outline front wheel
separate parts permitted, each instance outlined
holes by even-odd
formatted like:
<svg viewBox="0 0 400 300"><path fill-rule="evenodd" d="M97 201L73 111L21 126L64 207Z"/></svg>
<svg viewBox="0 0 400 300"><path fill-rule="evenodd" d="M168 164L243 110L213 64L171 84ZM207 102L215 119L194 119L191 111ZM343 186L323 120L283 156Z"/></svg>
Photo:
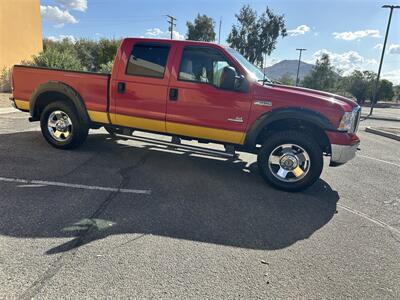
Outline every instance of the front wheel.
<svg viewBox="0 0 400 300"><path fill-rule="evenodd" d="M274 134L268 138L262 146L258 155L258 166L264 179L273 186L279 189L289 191L297 191L305 189L314 183L319 177L322 171L323 165L323 154L321 149L315 139L301 132L293 131L282 131Z"/></svg>
<svg viewBox="0 0 400 300"><path fill-rule="evenodd" d="M41 115L40 121L42 134L48 143L57 148L62 149L72 149L77 147L84 142L88 134L89 127L80 121L74 107L68 103L61 101L58 101L51 103L45 107Z"/></svg>

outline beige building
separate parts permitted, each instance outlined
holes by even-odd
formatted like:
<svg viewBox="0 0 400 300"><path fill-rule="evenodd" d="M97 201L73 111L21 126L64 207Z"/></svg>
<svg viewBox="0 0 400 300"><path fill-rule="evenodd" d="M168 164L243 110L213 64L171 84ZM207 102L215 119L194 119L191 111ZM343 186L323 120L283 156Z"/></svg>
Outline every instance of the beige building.
<svg viewBox="0 0 400 300"><path fill-rule="evenodd" d="M41 25L40 4L40 0L0 0L0 71L5 67L11 67L12 65L20 63L21 61L30 59L33 55L38 54L42 49L42 34Z"/></svg>

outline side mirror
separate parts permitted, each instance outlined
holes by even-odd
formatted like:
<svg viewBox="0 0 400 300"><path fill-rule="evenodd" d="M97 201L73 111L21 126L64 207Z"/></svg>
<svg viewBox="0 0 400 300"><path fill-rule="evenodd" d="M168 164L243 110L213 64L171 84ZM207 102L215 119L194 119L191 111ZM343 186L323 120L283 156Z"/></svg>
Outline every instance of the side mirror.
<svg viewBox="0 0 400 300"><path fill-rule="evenodd" d="M233 88L237 91L246 93L248 90L249 86L248 82L244 76L242 75L238 76L236 76L235 84L235 88Z"/></svg>
<svg viewBox="0 0 400 300"><path fill-rule="evenodd" d="M221 75L221 79L220 88L223 89L230 90L234 90L235 88L236 76L236 72L234 68L232 67L228 67L228 66L224 68Z"/></svg>
<svg viewBox="0 0 400 300"><path fill-rule="evenodd" d="M228 67L228 66L223 69L221 76L221 83L220 88L223 89L227 90L243 92L247 92L248 90L248 82L243 75L237 75L236 70L232 67Z"/></svg>

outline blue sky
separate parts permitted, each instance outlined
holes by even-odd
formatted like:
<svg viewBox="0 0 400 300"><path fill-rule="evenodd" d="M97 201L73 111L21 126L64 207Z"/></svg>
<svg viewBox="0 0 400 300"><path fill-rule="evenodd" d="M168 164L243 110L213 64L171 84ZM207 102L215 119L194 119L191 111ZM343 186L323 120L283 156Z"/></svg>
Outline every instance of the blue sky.
<svg viewBox="0 0 400 300"><path fill-rule="evenodd" d="M328 52L334 65L348 73L355 69L377 71L388 18L389 10L380 8L384 4L400 5L400 1L355 0L308 0L252 1L230 0L226 1L218 0L153 0L142 1L132 0L41 0L41 6L43 29L43 36L58 39L68 35L74 39L82 37L97 39L104 37L133 37L137 36L156 37L167 37L168 26L165 15L170 14L178 18L175 35L176 38L184 38L186 31L186 20L193 20L198 13L210 15L216 22L216 30L220 19L222 19L221 41L225 42L232 25L236 23L235 15L243 5L248 4L260 13L268 6L277 14L284 14L287 28L289 32L288 36L278 41L277 47L268 59L269 65L284 59L297 59L298 55L296 48L307 48L301 60L312 63L324 52ZM383 76L400 85L400 9L394 11L382 73Z"/></svg>

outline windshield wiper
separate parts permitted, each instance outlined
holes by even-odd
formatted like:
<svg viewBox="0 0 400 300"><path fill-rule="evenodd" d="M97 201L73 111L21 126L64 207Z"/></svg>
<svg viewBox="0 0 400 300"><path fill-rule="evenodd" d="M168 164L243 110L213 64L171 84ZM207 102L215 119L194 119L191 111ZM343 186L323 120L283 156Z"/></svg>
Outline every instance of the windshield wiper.
<svg viewBox="0 0 400 300"><path fill-rule="evenodd" d="M274 82L267 78L263 78L265 79L260 79L256 81L261 82L263 83L263 85L265 84L274 85Z"/></svg>

